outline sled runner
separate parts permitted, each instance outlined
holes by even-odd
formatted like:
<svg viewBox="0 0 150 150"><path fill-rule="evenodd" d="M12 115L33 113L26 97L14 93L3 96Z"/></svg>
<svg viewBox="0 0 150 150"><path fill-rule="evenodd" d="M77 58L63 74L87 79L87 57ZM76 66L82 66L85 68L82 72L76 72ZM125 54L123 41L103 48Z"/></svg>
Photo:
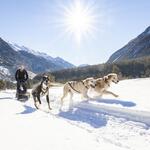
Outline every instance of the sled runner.
<svg viewBox="0 0 150 150"><path fill-rule="evenodd" d="M23 93L18 93L17 91L16 96L17 100L24 102L28 100L30 96L30 93L29 92Z"/></svg>

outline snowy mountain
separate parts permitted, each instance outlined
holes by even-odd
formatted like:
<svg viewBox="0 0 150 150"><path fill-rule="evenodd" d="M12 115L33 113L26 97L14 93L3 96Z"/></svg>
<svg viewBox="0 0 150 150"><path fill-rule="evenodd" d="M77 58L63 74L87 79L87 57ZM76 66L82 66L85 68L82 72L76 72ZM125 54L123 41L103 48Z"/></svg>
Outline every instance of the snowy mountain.
<svg viewBox="0 0 150 150"><path fill-rule="evenodd" d="M122 48L117 51L111 55L108 61L109 63L116 62L128 59L132 59L146 56L150 55L150 25L146 30L134 39L132 40L126 45Z"/></svg>
<svg viewBox="0 0 150 150"><path fill-rule="evenodd" d="M63 59L59 57L55 57L57 58L54 58L54 63L55 61L58 65L59 64L60 67L61 65L63 69L74 68L75 66L69 63Z"/></svg>
<svg viewBox="0 0 150 150"><path fill-rule="evenodd" d="M20 46L17 44L4 41L1 37L0 40L0 66L1 68L5 68L5 73L8 69L10 74L14 74L14 72L19 65L22 64L30 71L34 73L39 73L49 71L54 71L69 68L71 68L75 66L59 57L54 58L44 53L38 52L28 48L24 46ZM4 74L4 71L3 72ZM2 75L2 72L1 73Z"/></svg>
<svg viewBox="0 0 150 150"><path fill-rule="evenodd" d="M23 51L34 55L38 57L42 57L51 62L54 63L59 66L59 69L55 69L57 70L71 68L75 67L74 65L70 63L59 57L54 58L50 56L45 53L36 51L31 49L24 46L19 46L19 45L14 43L8 42L9 45L15 50L21 52Z"/></svg>
<svg viewBox="0 0 150 150"><path fill-rule="evenodd" d="M28 150L63 150L61 149L68 150L150 150L150 105L149 100L150 94L149 90L150 78L146 78L144 79L138 79L126 80L120 81L117 85L113 83L109 90L115 92L120 95L117 99L109 95L105 95L101 98L82 100L79 94L75 94L73 98L74 105L69 111L68 104L69 98L66 98L62 111L59 111L60 103L60 98L62 95L62 87L54 87L50 89L50 99L52 110L48 113L46 99L42 96L42 103L40 106L40 110L36 110L34 106L32 96L28 102L22 103L15 99L15 90L0 91L0 142L1 140L0 148L3 150L21 150L19 149ZM92 94L92 90L88 92L91 97Z"/></svg>
<svg viewBox="0 0 150 150"><path fill-rule="evenodd" d="M16 51L25 51L32 54L37 56L41 56L45 58L46 59L53 60L54 58L50 56L45 53L39 52L31 49L24 46L19 46L18 44L7 41L8 44Z"/></svg>
<svg viewBox="0 0 150 150"><path fill-rule="evenodd" d="M9 78L11 74L9 70L3 66L0 66L0 79L9 79Z"/></svg>
<svg viewBox="0 0 150 150"><path fill-rule="evenodd" d="M90 65L88 64L82 64L77 67L85 67Z"/></svg>

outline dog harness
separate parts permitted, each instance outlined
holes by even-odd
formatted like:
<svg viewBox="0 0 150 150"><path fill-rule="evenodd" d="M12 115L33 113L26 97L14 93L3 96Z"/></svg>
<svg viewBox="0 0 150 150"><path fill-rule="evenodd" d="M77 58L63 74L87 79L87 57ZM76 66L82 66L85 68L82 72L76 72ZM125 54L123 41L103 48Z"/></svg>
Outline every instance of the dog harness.
<svg viewBox="0 0 150 150"><path fill-rule="evenodd" d="M71 83L68 82L69 86L75 91L78 93L82 93L79 91L78 91L74 88L73 87L71 84Z"/></svg>
<svg viewBox="0 0 150 150"><path fill-rule="evenodd" d="M72 83L68 82L69 86L75 91L78 93L82 93L81 92L76 90L71 84ZM84 83L83 81L80 81L84 86L87 90L88 88Z"/></svg>

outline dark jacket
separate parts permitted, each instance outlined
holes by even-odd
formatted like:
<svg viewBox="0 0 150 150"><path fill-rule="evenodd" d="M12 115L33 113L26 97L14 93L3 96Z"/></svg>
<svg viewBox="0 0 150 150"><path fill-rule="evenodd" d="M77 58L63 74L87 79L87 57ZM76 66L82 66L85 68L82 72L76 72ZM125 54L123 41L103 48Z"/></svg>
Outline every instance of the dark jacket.
<svg viewBox="0 0 150 150"><path fill-rule="evenodd" d="M24 69L22 72L19 68L16 72L15 77L16 81L23 81L23 82L28 80L28 74L26 70Z"/></svg>

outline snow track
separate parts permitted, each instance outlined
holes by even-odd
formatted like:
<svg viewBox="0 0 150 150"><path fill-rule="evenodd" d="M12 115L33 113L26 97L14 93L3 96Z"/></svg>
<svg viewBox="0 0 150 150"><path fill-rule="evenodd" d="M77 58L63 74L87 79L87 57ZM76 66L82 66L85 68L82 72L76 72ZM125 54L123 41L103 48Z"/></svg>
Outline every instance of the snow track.
<svg viewBox="0 0 150 150"><path fill-rule="evenodd" d="M94 111L94 112L106 114L120 118L124 118L131 121L140 122L146 124L149 128L150 126L150 112L134 110L133 109L121 108L110 106L112 107L104 105L93 104L89 102L88 103L86 102L82 102L84 103L80 103L77 107L81 109L85 110L85 109L89 111Z"/></svg>

